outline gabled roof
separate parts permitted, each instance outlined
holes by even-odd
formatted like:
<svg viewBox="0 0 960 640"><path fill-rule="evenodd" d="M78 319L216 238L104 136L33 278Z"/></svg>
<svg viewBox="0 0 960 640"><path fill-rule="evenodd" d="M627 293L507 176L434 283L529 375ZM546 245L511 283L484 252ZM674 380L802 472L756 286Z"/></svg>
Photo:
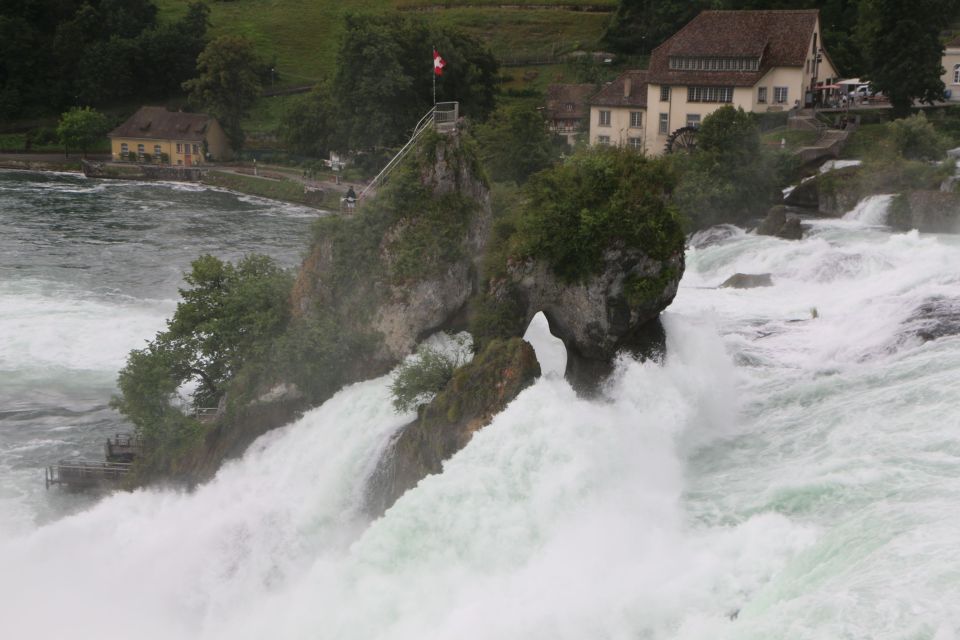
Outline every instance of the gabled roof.
<svg viewBox="0 0 960 640"><path fill-rule="evenodd" d="M647 104L647 93L648 71L644 70L631 70L623 73L605 86L589 101L591 105L600 106L623 107L636 107L645 108Z"/></svg>
<svg viewBox="0 0 960 640"><path fill-rule="evenodd" d="M587 101L596 90L596 86L590 82L586 84L554 84L548 85L546 93L546 110L549 118L560 119L580 119L588 116ZM573 105L572 110L568 110L567 105Z"/></svg>
<svg viewBox="0 0 960 640"><path fill-rule="evenodd" d="M702 12L675 34L652 52L650 63L650 82L662 84L698 84L732 86L751 86L773 67L803 67L807 58L812 37L819 15L818 10L752 11L727 11L711 10ZM758 71L714 71L670 70L669 57L760 57L760 65Z"/></svg>
<svg viewBox="0 0 960 640"><path fill-rule="evenodd" d="M211 123L215 120L207 114L188 113L168 111L166 108L145 106L140 108L137 112L121 125L109 133L109 137L197 141L202 141Z"/></svg>

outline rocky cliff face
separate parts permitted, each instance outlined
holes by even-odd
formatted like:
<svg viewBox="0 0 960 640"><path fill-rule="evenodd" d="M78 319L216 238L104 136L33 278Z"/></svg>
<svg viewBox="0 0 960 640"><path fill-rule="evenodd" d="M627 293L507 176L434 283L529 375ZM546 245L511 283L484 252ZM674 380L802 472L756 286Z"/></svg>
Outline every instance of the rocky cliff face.
<svg viewBox="0 0 960 640"><path fill-rule="evenodd" d="M532 347L520 338L491 341L472 362L457 370L450 382L430 403L420 408L418 419L402 428L392 442L368 485L367 508L372 514L379 515L393 504L402 494L428 475L442 471L442 463L466 445L476 431L489 424L492 418L540 375L540 368Z"/></svg>
<svg viewBox="0 0 960 640"><path fill-rule="evenodd" d="M913 229L928 233L960 233L960 193L926 190L916 190L896 197L891 204L887 222L892 227L906 231Z"/></svg>

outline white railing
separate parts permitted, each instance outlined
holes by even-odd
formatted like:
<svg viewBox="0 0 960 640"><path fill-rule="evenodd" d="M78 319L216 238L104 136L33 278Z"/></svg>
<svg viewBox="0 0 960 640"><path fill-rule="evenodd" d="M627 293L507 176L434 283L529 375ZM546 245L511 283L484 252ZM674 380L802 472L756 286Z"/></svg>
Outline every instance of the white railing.
<svg viewBox="0 0 960 640"><path fill-rule="evenodd" d="M436 103L420 120L414 128L413 133L408 141L363 190L359 195L358 200L362 200L370 191L382 185L390 173L403 159L410 151L425 131L432 128L438 131L447 132L456 130L459 115L457 102Z"/></svg>

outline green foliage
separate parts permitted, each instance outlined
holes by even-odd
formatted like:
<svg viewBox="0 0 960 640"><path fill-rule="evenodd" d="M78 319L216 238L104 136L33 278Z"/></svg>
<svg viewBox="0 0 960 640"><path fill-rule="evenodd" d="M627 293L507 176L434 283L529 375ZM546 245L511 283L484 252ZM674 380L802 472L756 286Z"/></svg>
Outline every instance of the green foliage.
<svg viewBox="0 0 960 640"><path fill-rule="evenodd" d="M291 151L312 157L326 157L330 149L330 141L336 124L334 102L328 88L319 84L308 94L298 98L291 103L282 117L279 129L280 138Z"/></svg>
<svg viewBox="0 0 960 640"><path fill-rule="evenodd" d="M202 49L206 36L208 8L200 3L190 3L182 20L158 23L156 6L148 0L21 0L0 4L0 116L11 118L54 112L68 105L84 104L103 105L107 102L165 96L179 89L179 84L193 73L197 55Z"/></svg>
<svg viewBox="0 0 960 640"><path fill-rule="evenodd" d="M289 311L290 276L281 270L266 256L250 255L233 265L207 255L193 262L191 272L184 277L190 288L180 290L182 298L166 330L159 333L144 349L132 351L118 378L119 395L110 404L130 419L145 442L146 467L165 468L198 442L204 431L199 422L176 406L177 392L186 382L199 381L192 399L193 407L216 406L228 381L248 362L266 359L268 346L277 338L287 322Z"/></svg>
<svg viewBox="0 0 960 640"><path fill-rule="evenodd" d="M906 115L915 99L930 103L944 98L945 87L941 79L943 72L941 61L944 48L940 40L940 32L947 27L956 7L954 0L919 0L909 3L898 0L861 0L859 21L856 32L866 63L866 69L872 88L887 95L896 115Z"/></svg>
<svg viewBox="0 0 960 640"><path fill-rule="evenodd" d="M394 407L397 412L406 412L428 402L447 385L452 378L456 369L464 364L465 358L465 349L462 343L452 353L433 347L422 345L418 348L416 355L402 364L397 370L395 377L390 386Z"/></svg>
<svg viewBox="0 0 960 640"><path fill-rule="evenodd" d="M608 45L615 51L622 53L648 53L672 35L704 9L711 8L712 3L708 0L620 0L603 37L604 43Z"/></svg>
<svg viewBox="0 0 960 640"><path fill-rule="evenodd" d="M240 124L260 92L263 62L255 52L253 43L246 38L234 36L222 36L210 42L197 59L197 77L183 83L183 88L189 92L191 101L201 106L220 121L234 150L241 150L245 138Z"/></svg>
<svg viewBox="0 0 960 640"><path fill-rule="evenodd" d="M600 270L604 251L618 244L640 249L655 259L665 259L683 249L684 239L677 211L667 198L675 184L675 176L664 160L652 160L628 150L615 148L595 148L579 152L559 166L534 175L524 188L527 199L518 226L516 245L521 253L546 260L557 274L568 281L576 281Z"/></svg>
<svg viewBox="0 0 960 640"><path fill-rule="evenodd" d="M923 113L920 112L906 118L895 120L887 125L894 147L898 154L905 158L915 160L938 160L944 157L950 141L935 129Z"/></svg>
<svg viewBox="0 0 960 640"><path fill-rule="evenodd" d="M457 31L430 26L424 21L407 16L366 16L349 14L345 18L345 35L337 56L337 72L330 87L336 102L336 145L342 149L360 149L403 144L411 128L432 105L432 77L429 66L434 45L447 62L443 75L436 79L437 101L459 100L462 115L483 120L493 107L495 82L498 66L492 54L476 40Z"/></svg>
<svg viewBox="0 0 960 640"><path fill-rule="evenodd" d="M498 182L511 180L518 184L525 182L531 175L549 166L554 158L554 148L545 122L540 112L533 103L521 103L499 108L493 115L488 122L476 128L476 135L480 144L482 161L489 169L491 177Z"/></svg>
<svg viewBox="0 0 960 640"><path fill-rule="evenodd" d="M105 115L89 107L76 107L62 114L57 130L58 137L66 149L80 149L85 155L89 148L101 140L109 130L110 125Z"/></svg>
<svg viewBox="0 0 960 640"><path fill-rule="evenodd" d="M667 285L676 278L677 274L675 269L669 267L662 269L656 276L644 277L629 276L624 285L625 295L628 305L635 308L644 307L662 296Z"/></svg>
<svg viewBox="0 0 960 640"><path fill-rule="evenodd" d="M762 147L758 128L753 118L741 109L724 106L705 118L697 136L697 149L691 154L672 154L668 159L681 177L674 195L678 207L693 230L724 222L742 223L749 219L763 214L774 199L779 180L790 174L790 166L773 152Z"/></svg>

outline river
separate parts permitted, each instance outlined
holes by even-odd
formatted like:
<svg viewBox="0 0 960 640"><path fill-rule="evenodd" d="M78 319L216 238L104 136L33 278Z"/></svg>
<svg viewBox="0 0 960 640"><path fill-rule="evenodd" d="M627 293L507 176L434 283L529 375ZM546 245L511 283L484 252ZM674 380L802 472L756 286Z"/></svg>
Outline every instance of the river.
<svg viewBox="0 0 960 640"><path fill-rule="evenodd" d="M624 360L599 399L580 399L562 378L546 375L523 393L437 475L428 477L373 523L360 510L365 482L390 436L412 416L392 412L388 376L350 386L291 425L272 431L193 494L157 488L95 500L43 489L39 467L67 453L96 453L104 436L123 424L106 406L125 353L158 329L172 309L180 274L200 251L231 258L256 249L294 264L312 212L202 189L165 185L95 183L74 177L0 173L3 257L0 264L2 409L0 425L0 620L8 637L150 638L549 639L954 639L960 626L960 360L960 238L892 232L882 225L885 200L869 202L844 220L810 220L806 239L794 243L723 227L693 240L678 298L664 315L669 350L663 366ZM771 273L774 286L744 290L715 288L733 273Z"/></svg>

